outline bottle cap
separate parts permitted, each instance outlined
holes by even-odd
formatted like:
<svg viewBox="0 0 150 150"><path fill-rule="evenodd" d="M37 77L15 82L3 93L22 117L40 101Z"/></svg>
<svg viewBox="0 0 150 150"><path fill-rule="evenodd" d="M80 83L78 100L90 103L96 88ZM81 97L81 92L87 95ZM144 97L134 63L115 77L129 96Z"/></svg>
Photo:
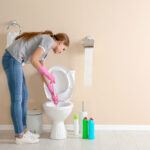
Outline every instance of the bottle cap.
<svg viewBox="0 0 150 150"><path fill-rule="evenodd" d="M92 118L90 118L90 120L95 120Z"/></svg>
<svg viewBox="0 0 150 150"><path fill-rule="evenodd" d="M74 119L77 120L79 118L78 115L74 115Z"/></svg>
<svg viewBox="0 0 150 150"><path fill-rule="evenodd" d="M87 117L84 117L84 119L87 119Z"/></svg>

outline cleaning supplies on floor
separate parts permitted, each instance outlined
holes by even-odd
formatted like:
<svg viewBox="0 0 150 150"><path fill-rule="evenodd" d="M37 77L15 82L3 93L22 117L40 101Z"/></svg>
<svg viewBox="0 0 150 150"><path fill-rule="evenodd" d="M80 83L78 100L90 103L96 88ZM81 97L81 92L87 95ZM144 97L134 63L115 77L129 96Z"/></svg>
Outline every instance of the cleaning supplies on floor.
<svg viewBox="0 0 150 150"><path fill-rule="evenodd" d="M85 117L89 117L88 116L87 112L84 111L84 101L82 101L82 110L79 115L80 116L79 119L80 128L79 129L80 134L82 134L82 130L83 126L82 127L83 121L84 116Z"/></svg>
<svg viewBox="0 0 150 150"><path fill-rule="evenodd" d="M79 134L79 120L78 117L79 119L78 115L74 115L74 135L78 136Z"/></svg>
<svg viewBox="0 0 150 150"><path fill-rule="evenodd" d="M83 139L88 139L90 140L95 139L95 125L94 120L93 118L89 118L89 121L88 119L87 112L84 111L84 101L82 101L82 111L80 112L79 123L80 124L79 129L81 136ZM75 114L74 119L74 133L76 136L76 127L75 127L76 125L75 120L77 116Z"/></svg>
<svg viewBox="0 0 150 150"><path fill-rule="evenodd" d="M83 122L82 139L83 137L83 139L87 139L91 140L95 139L95 126L94 119L92 118L89 119L89 121L87 117L84 117Z"/></svg>
<svg viewBox="0 0 150 150"><path fill-rule="evenodd" d="M88 126L89 124L89 132L88 139L92 139L90 140L95 139L94 129L95 131L94 127L95 129L95 124L93 118L90 118L89 121Z"/></svg>
<svg viewBox="0 0 150 150"><path fill-rule="evenodd" d="M84 139L88 139L88 121L87 117L84 117L83 122L83 131L82 138Z"/></svg>

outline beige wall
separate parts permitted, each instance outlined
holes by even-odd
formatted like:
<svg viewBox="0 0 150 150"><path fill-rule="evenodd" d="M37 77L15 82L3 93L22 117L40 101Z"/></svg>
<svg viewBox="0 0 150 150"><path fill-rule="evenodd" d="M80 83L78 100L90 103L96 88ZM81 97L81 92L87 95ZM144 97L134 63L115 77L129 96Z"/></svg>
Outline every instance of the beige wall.
<svg viewBox="0 0 150 150"><path fill-rule="evenodd" d="M54 33L63 32L67 33L70 37L71 43L69 50L60 55L54 55L53 53L49 53L46 60L46 67L49 68L55 65L63 65L70 69L76 70L76 75L75 88L71 99L75 106L70 116L66 121L67 125L73 123L73 115L77 113L81 110L81 101L85 99L85 108L89 115L95 118L96 124L150 124L150 43L150 23L149 19L150 13L150 2L147 0L125 0L127 1L119 0L52 0L12 0L0 0L0 57L3 55L6 44L6 28L10 20L17 20L22 27L23 32L28 31L35 31L52 30ZM30 65L25 65L23 68L26 78L29 94L29 98L28 109L41 109L43 112L42 104L47 101L44 92L41 78L37 71ZM83 83L84 71L84 50L80 44L80 40L87 35L91 35L95 40L95 44L93 60L93 84L92 88L85 88ZM10 100L6 77L0 62L0 124L11 124L10 111ZM44 112L43 117L44 124L50 123Z"/></svg>

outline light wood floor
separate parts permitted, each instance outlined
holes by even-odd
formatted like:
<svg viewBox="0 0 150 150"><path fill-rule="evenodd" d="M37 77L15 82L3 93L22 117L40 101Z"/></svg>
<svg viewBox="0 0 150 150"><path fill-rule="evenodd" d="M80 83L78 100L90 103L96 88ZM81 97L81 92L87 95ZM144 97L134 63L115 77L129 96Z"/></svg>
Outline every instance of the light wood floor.
<svg viewBox="0 0 150 150"><path fill-rule="evenodd" d="M100 130L95 132L96 139L94 140L84 140L80 138L82 137L74 137L72 131L68 131L68 138L65 140L55 140L49 139L49 132L45 132L41 134L40 141L38 144L24 144L18 145L14 143L14 140L13 131L0 131L0 150L150 150L150 131L110 131Z"/></svg>

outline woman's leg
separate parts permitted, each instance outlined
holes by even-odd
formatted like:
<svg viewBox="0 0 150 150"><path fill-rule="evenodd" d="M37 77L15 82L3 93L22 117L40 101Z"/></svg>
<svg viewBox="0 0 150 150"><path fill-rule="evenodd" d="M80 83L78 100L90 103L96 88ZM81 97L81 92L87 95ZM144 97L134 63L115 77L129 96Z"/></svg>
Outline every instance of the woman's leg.
<svg viewBox="0 0 150 150"><path fill-rule="evenodd" d="M11 56L8 60L8 53L6 58L5 56L3 59L3 66L7 77L8 85L10 93L11 101L11 116L14 127L15 132L15 136L23 137L21 136L24 134L23 130L22 113L22 105L21 107L22 101L22 90L23 74L22 65L16 60L12 57Z"/></svg>
<svg viewBox="0 0 150 150"><path fill-rule="evenodd" d="M14 87L11 92L12 94L13 92L13 96L11 100L11 116L13 121L15 132L15 136L21 137L19 136L24 134L23 130L22 113L22 105L21 107L22 99L22 84L23 80L22 75L23 74L22 67L17 65L14 65L13 67L11 80L9 84Z"/></svg>
<svg viewBox="0 0 150 150"><path fill-rule="evenodd" d="M26 84L26 82L25 77L23 72L23 77L22 92L22 116L23 122L24 134L27 130L26 131L27 127L26 122L27 108L27 104L29 95L28 92Z"/></svg>

